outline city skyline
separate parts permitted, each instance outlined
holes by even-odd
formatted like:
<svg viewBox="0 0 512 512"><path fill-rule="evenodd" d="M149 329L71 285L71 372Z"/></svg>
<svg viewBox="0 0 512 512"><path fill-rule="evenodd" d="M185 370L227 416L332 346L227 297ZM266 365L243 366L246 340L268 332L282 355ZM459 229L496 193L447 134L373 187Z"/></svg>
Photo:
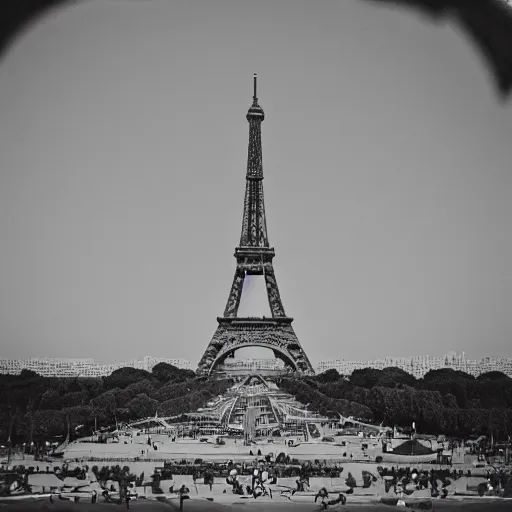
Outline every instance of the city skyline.
<svg viewBox="0 0 512 512"><path fill-rule="evenodd" d="M509 232L512 152L506 136L512 127L511 109L496 102L484 68L471 47L450 27L433 25L411 13L391 13L363 2L324 2L321 9L302 2L260 3L256 12L248 4L220 1L213 6L195 1L170 9L165 2L104 4L93 0L86 5L71 6L33 26L17 40L0 65L1 137L0 214L0 339L8 357L23 358L34 352L57 356L64 354L110 360L122 351L129 360L142 350L198 361L211 336L212 320L223 311L227 283L232 279L232 251L238 239L247 150L245 113L255 71L260 75L260 97L267 116L263 134L266 206L283 302L306 354L316 362L343 353L350 361L394 354L442 353L446 347L476 355L509 356L512 327L511 236ZM132 44L135 25L146 36ZM259 29L246 31L247 18Z"/></svg>
<svg viewBox="0 0 512 512"><path fill-rule="evenodd" d="M321 373L331 369L336 369L340 374L348 376L356 369L372 368L381 370L392 367L400 368L418 379L422 378L428 371L448 368L467 373L475 377L487 372L496 371L501 372L512 378L512 357L500 358L489 356L476 360L466 357L465 353L458 354L452 351L440 356L423 355L419 356L405 356L395 357L391 356L370 360L346 360L342 359L322 361L317 365L317 371Z"/></svg>
<svg viewBox="0 0 512 512"><path fill-rule="evenodd" d="M316 373L323 371L329 368L328 364L334 361L342 361L354 363L377 361L402 361L414 359L429 358L440 360L452 355L465 358L469 361L500 360L512 360L512 354L503 356L490 353L479 355L465 351L447 350L443 352L415 354L407 353L400 354L390 353L378 357L370 358L344 357L334 349L328 358L316 358L313 354L310 358ZM65 353L58 356L46 356L35 354L30 354L25 357L5 357L0 352L0 361L13 360L19 361L36 360L43 360L82 361L89 360L101 365L118 366L124 362L131 362L136 361L141 363L145 360L150 359L160 362L179 361L186 362L189 366L185 367L195 371L199 359L168 356L150 356L142 354L135 354L131 357L125 359L117 357L106 358L90 357L74 357ZM257 346L253 349L243 349L236 352L233 361L270 361L274 359L279 366L283 361L267 353L260 353Z"/></svg>
<svg viewBox="0 0 512 512"><path fill-rule="evenodd" d="M187 360L171 358L161 358L150 356L146 356L139 360L137 359L113 362L103 362L97 361L93 358L43 358L33 357L22 360L8 359L0 359L0 374L20 374L22 370L31 370L43 376L62 377L95 377L106 376L119 369L127 367L144 370L151 372L154 366L159 363L167 363L182 369L191 370L191 363Z"/></svg>
<svg viewBox="0 0 512 512"><path fill-rule="evenodd" d="M333 368L343 375L349 375L356 369L371 368L382 369L392 367L397 367L406 371L416 378L422 378L427 371L443 368L450 368L468 373L474 376L491 371L500 371L512 378L512 357L502 358L488 355L479 359L472 359L463 352L458 354L452 350L441 355L424 354L419 356L410 356L406 355L396 356L391 355L381 358L362 360L350 360L341 358L319 361L315 366L316 373L321 373ZM182 369L193 369L197 366L197 362L182 359L146 356L123 361L99 361L92 358L68 358L64 357L54 358L33 356L22 360L10 359L0 359L0 373L19 373L25 368L47 376L78 376L82 377L108 375L119 368L130 367L151 371L156 364L163 362L170 364ZM241 358L236 356L225 363L231 368L284 369L284 362L277 358L270 359L260 358ZM63 369L60 375L58 369Z"/></svg>

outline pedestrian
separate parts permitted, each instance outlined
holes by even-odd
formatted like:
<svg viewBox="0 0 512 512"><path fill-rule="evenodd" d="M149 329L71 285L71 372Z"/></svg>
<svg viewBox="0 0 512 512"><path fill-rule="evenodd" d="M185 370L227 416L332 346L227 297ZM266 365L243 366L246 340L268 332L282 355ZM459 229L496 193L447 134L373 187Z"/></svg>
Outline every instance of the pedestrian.
<svg viewBox="0 0 512 512"><path fill-rule="evenodd" d="M183 511L183 504L184 500L190 499L189 495L190 491L187 487L183 484L179 490L180 504L180 511Z"/></svg>
<svg viewBox="0 0 512 512"><path fill-rule="evenodd" d="M319 498L321 499L321 503L323 504L325 499L329 498L328 497L328 492L326 488L324 487L322 487L318 492L315 497L315 498L314 502L316 503Z"/></svg>

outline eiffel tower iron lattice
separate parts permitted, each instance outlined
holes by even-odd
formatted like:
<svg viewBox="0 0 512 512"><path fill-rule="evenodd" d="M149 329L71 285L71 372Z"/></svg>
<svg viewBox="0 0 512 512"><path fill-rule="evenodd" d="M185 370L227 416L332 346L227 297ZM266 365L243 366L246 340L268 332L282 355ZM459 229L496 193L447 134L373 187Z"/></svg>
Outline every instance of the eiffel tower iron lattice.
<svg viewBox="0 0 512 512"><path fill-rule="evenodd" d="M265 117L263 110L258 103L257 92L257 78L255 74L253 102L246 116L249 123L249 139L244 208L240 242L234 253L237 263L233 281L223 316L216 318L219 324L215 333L198 365L197 374L207 376L215 373L215 369L237 350L241 348L258 346L272 349L275 356L281 359L290 367L301 374L310 375L314 374L313 367L300 344L292 327L293 318L286 316L279 292L272 262L275 255L274 249L269 245L264 204L261 135L261 124ZM246 275L264 275L269 304L272 317L243 318L237 317L244 281Z"/></svg>

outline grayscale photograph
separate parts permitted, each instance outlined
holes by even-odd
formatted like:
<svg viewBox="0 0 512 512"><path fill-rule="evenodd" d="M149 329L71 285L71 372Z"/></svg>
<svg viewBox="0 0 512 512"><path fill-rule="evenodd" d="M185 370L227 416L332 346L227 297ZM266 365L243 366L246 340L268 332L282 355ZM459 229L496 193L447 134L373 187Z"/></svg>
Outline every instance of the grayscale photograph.
<svg viewBox="0 0 512 512"><path fill-rule="evenodd" d="M512 1L490 0L6 0L0 6L0 511L113 512L118 511L305 512L322 511L383 512L387 511L512 512Z"/></svg>

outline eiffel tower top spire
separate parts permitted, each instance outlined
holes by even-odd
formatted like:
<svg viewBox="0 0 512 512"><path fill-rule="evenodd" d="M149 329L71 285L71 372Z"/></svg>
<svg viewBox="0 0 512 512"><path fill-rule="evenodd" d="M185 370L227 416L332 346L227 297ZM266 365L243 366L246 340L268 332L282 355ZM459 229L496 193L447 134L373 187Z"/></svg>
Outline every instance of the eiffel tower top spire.
<svg viewBox="0 0 512 512"><path fill-rule="evenodd" d="M249 138L245 196L244 203L244 210L240 243L240 247L248 247L269 248L263 193L263 173L262 156L261 133L261 122L265 119L264 111L258 103L257 92L257 76L255 73L254 78L254 83L253 102L247 113L246 117L249 123Z"/></svg>
<svg viewBox="0 0 512 512"><path fill-rule="evenodd" d="M252 105L249 110L246 117L250 123L251 119L262 121L264 120L264 113L263 109L259 106L258 102L257 93L257 75L255 72L253 80L253 101ZM259 149L261 154L261 141Z"/></svg>

